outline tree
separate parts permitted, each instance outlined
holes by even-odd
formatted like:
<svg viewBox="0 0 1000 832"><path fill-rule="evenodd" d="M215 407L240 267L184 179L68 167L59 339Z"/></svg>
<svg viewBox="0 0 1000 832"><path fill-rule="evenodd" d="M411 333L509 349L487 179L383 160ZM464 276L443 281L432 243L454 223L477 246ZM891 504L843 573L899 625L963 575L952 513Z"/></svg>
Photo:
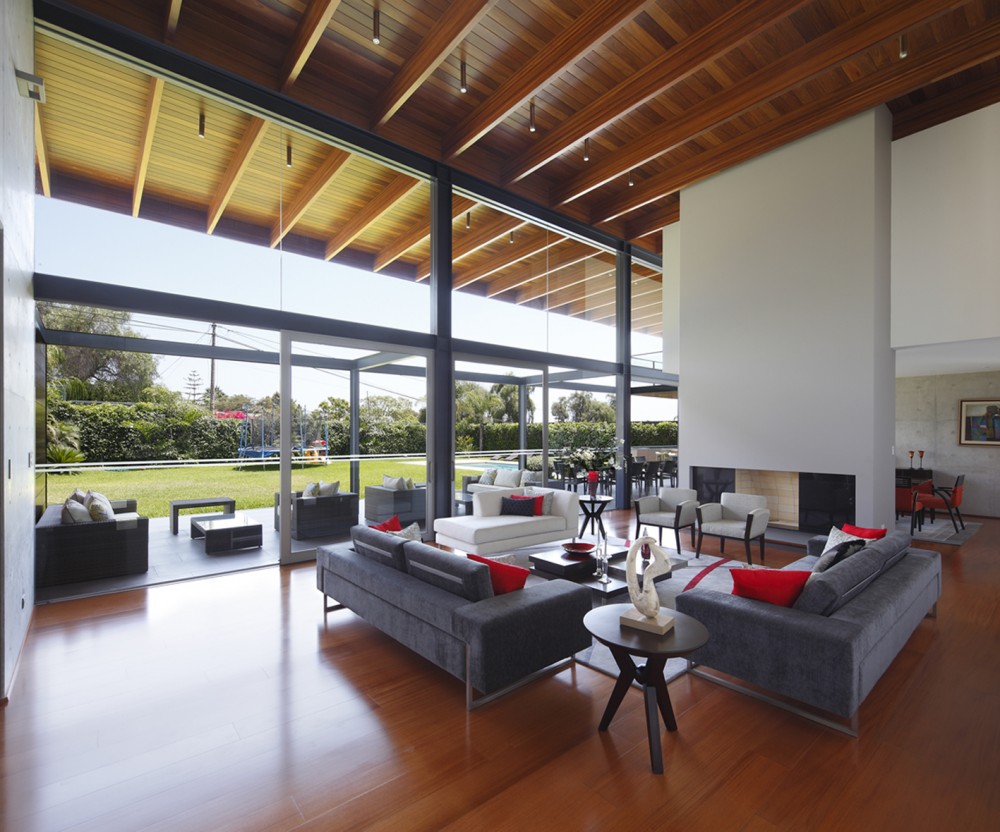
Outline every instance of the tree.
<svg viewBox="0 0 1000 832"><path fill-rule="evenodd" d="M518 403L521 386L516 384L504 384L496 383L490 389L490 394L496 396L500 403L500 409L493 412L494 421L503 422L518 423L519 419ZM535 404L529 396L533 388L527 387L526 391L527 399L527 422L533 422Z"/></svg>
<svg viewBox="0 0 1000 832"><path fill-rule="evenodd" d="M72 387L74 378L86 386L87 398L94 400L123 401L139 401L144 390L153 385L157 370L154 356L144 353L70 346L50 346L47 351L48 375L50 380L64 387ZM85 306L61 305L40 301L38 308L45 326L50 329L63 331L116 336L141 337L128 326L131 317L127 312ZM71 398L81 398L82 390L77 386Z"/></svg>
<svg viewBox="0 0 1000 832"><path fill-rule="evenodd" d="M191 370L186 377L185 386L188 399L192 402L196 401L199 397L202 385L200 374L195 370Z"/></svg>
<svg viewBox="0 0 1000 832"><path fill-rule="evenodd" d="M614 396L608 396L609 402L598 402L592 393L588 392L577 391L566 397L562 397L552 405L552 416L559 422L615 422Z"/></svg>
<svg viewBox="0 0 1000 832"><path fill-rule="evenodd" d="M387 425L394 422L418 422L418 416L409 399L402 397L397 397L386 395L378 395L374 396L366 396L360 404L360 421L367 425Z"/></svg>

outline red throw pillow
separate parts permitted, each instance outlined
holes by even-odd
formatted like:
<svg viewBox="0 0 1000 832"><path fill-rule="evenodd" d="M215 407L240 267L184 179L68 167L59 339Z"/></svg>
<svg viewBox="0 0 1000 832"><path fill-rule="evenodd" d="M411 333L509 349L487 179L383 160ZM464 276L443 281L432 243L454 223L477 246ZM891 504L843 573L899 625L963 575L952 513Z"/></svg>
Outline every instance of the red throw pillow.
<svg viewBox="0 0 1000 832"><path fill-rule="evenodd" d="M544 496L512 495L511 494L512 499L519 500L534 500L533 513L536 516L540 516L544 512L542 512Z"/></svg>
<svg viewBox="0 0 1000 832"><path fill-rule="evenodd" d="M739 596L758 600L785 607L791 607L801 592L812 572L808 571L764 569L747 569L737 568L730 570L734 583L733 594Z"/></svg>
<svg viewBox="0 0 1000 832"><path fill-rule="evenodd" d="M503 563L471 553L466 556L472 560L486 564L490 571L490 576L494 594L499 595L522 589L530 572L528 569L511 564Z"/></svg>
<svg viewBox="0 0 1000 832"><path fill-rule="evenodd" d="M381 531L390 532L397 532L402 530L398 515L395 515L383 523L374 525L370 528Z"/></svg>
<svg viewBox="0 0 1000 832"><path fill-rule="evenodd" d="M855 526L850 524L843 524L842 531L848 534L861 538L875 540L884 538L888 532L888 528L873 529Z"/></svg>

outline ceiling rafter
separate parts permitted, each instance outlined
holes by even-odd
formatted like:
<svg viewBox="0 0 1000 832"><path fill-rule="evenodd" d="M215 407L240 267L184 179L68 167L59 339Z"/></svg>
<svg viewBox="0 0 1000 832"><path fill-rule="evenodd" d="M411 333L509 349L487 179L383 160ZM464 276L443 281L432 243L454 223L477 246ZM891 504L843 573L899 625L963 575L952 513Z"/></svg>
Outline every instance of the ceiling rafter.
<svg viewBox="0 0 1000 832"><path fill-rule="evenodd" d="M894 98L997 56L1000 52L1000 20L994 20L960 35L939 43L907 58L881 67L870 75L855 81L849 94L835 91L814 99L801 107L752 129L665 172L648 178L617 199L604 204L601 211L592 216L592 222L598 223L636 209L677 192L700 180ZM956 67L956 54L962 57Z"/></svg>
<svg viewBox="0 0 1000 832"><path fill-rule="evenodd" d="M164 40L168 42L174 38L178 25L182 2L182 0L168 0L165 14L164 27Z"/></svg>
<svg viewBox="0 0 1000 832"><path fill-rule="evenodd" d="M494 4L497 0L462 0L462 2L450 4L446 13L434 23L430 31L413 54L396 73L391 82L376 103L372 125L376 130L384 126L427 79L437 67L464 39Z"/></svg>
<svg viewBox="0 0 1000 832"><path fill-rule="evenodd" d="M524 268L516 271L510 271L490 282L487 297L492 297L519 287L535 280L541 280L547 276L551 276L571 266L597 256L598 252L594 249L571 239L567 241L570 245L557 252L548 251L543 273L539 274L535 264L524 264Z"/></svg>
<svg viewBox="0 0 1000 832"><path fill-rule="evenodd" d="M740 4L683 40L637 74L624 80L562 122L559 127L542 136L514 159L505 171L505 182L516 182L553 160L591 134L607 126L703 68L787 16L809 0L773 0L764 4L757 0L744 0Z"/></svg>
<svg viewBox="0 0 1000 832"><path fill-rule="evenodd" d="M678 222L680 218L680 200L678 194L673 194L655 203L654 209L635 218L626 224L626 239L634 240L662 230L666 226Z"/></svg>
<svg viewBox="0 0 1000 832"><path fill-rule="evenodd" d="M426 240L430 235L430 226L427 219L421 218L409 231L398 237L377 253L374 260L373 271L378 272L385 268L410 249ZM472 210L478 203L474 200L459 196L453 197L452 214L453 221L462 215Z"/></svg>
<svg viewBox="0 0 1000 832"><path fill-rule="evenodd" d="M272 227L269 247L274 248L290 231L345 167L352 157L351 153L336 148L332 148L324 161L281 214Z"/></svg>
<svg viewBox="0 0 1000 832"><path fill-rule="evenodd" d="M553 194L553 204L565 204L666 153L680 145L737 117L741 114L795 88L904 30L946 13L949 5L962 5L961 0L948 4L935 0L892 0L869 12L856 16L843 25L798 48L750 75L731 87L691 107L678 119L664 124L660 130L652 131L617 151L605 161L590 166L557 188Z"/></svg>
<svg viewBox="0 0 1000 832"><path fill-rule="evenodd" d="M341 0L311 0L297 28L294 40L280 71L279 82L281 92L287 92L296 81L327 27Z"/></svg>
<svg viewBox="0 0 1000 832"><path fill-rule="evenodd" d="M526 239L516 240L503 255L496 255L475 266L455 270L453 276L453 288L459 289L497 273L521 261L541 253L566 240L566 237L545 232L539 235L531 235Z"/></svg>
<svg viewBox="0 0 1000 832"><path fill-rule="evenodd" d="M638 14L652 0L596 0L584 13L536 53L526 64L469 114L459 122L443 145L442 155L447 162L467 150L556 76L592 49L594 45L609 37Z"/></svg>
<svg viewBox="0 0 1000 832"><path fill-rule="evenodd" d="M527 221L505 213L497 213L493 218L480 222L460 236L453 235L452 259L454 263L488 245L501 236L526 225ZM429 278L431 269L430 258L426 257L417 267L417 281Z"/></svg>
<svg viewBox="0 0 1000 832"><path fill-rule="evenodd" d="M132 217L138 217L151 153L164 85L163 79L157 76L151 76L149 82L149 91L147 99L143 125L143 134L140 146L133 186L132 205Z"/></svg>
<svg viewBox="0 0 1000 832"><path fill-rule="evenodd" d="M585 285L588 281L605 280L614 275L616 265L603 263L595 268L580 267L572 269L561 275L544 283L539 281L538 285L527 284L518 291L513 302L519 305L529 304L543 298L548 309L548 299L558 292L566 290L572 287Z"/></svg>
<svg viewBox="0 0 1000 832"><path fill-rule="evenodd" d="M39 174L43 195L51 198L51 178L49 161L43 134L41 108L36 104L34 108L34 134L36 157Z"/></svg>
<svg viewBox="0 0 1000 832"><path fill-rule="evenodd" d="M249 165L254 153L266 134L268 123L256 116L251 116L246 130L210 203L207 224L207 233L212 234L243 174Z"/></svg>
<svg viewBox="0 0 1000 832"><path fill-rule="evenodd" d="M359 211L354 214L348 222L342 225L334 237L326 245L324 259L329 260L339 253L364 232L366 228L422 184L421 180L401 173L395 175L376 197L370 201Z"/></svg>
<svg viewBox="0 0 1000 832"><path fill-rule="evenodd" d="M994 77L987 77L971 83L967 83L947 94L935 96L894 115L893 139L899 139L960 116L991 105L1000 101L1000 85Z"/></svg>

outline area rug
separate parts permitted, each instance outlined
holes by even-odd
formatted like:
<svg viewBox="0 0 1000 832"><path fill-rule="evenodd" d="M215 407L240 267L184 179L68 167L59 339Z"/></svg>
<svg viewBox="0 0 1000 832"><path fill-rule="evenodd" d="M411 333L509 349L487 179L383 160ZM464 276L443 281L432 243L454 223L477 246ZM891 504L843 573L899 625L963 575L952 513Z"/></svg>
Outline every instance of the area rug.
<svg viewBox="0 0 1000 832"><path fill-rule="evenodd" d="M946 514L943 516L939 513L934 523L925 520L920 530L914 529L911 537L915 540L951 545L960 545L965 542L981 528L982 524L966 521L964 530L960 529L956 534L953 524ZM897 529L909 532L910 519L906 518L897 522Z"/></svg>

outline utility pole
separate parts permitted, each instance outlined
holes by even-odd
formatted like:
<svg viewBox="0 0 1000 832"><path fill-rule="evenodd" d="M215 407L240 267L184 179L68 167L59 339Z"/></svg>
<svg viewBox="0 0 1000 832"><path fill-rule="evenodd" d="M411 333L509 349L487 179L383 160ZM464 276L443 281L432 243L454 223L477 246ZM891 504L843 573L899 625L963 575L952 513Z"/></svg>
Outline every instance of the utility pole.
<svg viewBox="0 0 1000 832"><path fill-rule="evenodd" d="M214 415L215 411L216 379L215 368L214 352L210 362L210 413ZM211 325L211 346L214 348L216 344L216 330L217 324L213 322Z"/></svg>

